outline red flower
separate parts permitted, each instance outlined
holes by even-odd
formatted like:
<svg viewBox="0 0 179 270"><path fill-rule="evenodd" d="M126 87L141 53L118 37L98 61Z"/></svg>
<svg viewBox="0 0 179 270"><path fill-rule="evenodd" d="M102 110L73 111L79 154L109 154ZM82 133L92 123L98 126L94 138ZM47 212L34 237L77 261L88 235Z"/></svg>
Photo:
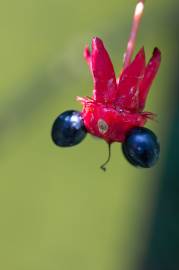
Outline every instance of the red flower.
<svg viewBox="0 0 179 270"><path fill-rule="evenodd" d="M146 66L144 48L140 50L133 61L131 61L136 39L137 33L144 9L144 0L138 0L134 14L131 32L124 57L124 63L120 76L116 79L114 69L109 56L101 40L97 37L92 40L92 52L87 46L84 51L84 56L88 64L93 77L94 84L93 97L76 98L82 103L83 107L82 112L71 110L66 111L59 115L55 121L52 128L52 138L55 144L62 147L73 146L80 143L85 137L87 132L95 136L103 138L108 144L108 157L106 161L101 167L104 171L110 159L111 153L111 142L121 142L123 154L132 165L147 168L151 167L158 161L160 150L160 146L156 135L150 130L143 127L148 119L153 119L154 113L144 111L145 104L150 87L156 75L160 65L161 59L161 54L159 49L155 48L152 57Z"/></svg>
<svg viewBox="0 0 179 270"><path fill-rule="evenodd" d="M132 63L130 63L127 67L123 69L118 79L116 80L114 69L109 56L101 40L97 37L92 40L92 49L91 53L88 47L85 47L84 56L88 64L93 77L94 85L93 95L92 98L87 97L81 98L77 98L83 105L82 114L87 131L93 135L102 138L109 143L116 142L123 142L128 131L132 128L138 126L143 127L148 119L153 118L153 114L149 112L144 112L145 103L151 85L159 68L161 59L161 52L155 47L152 57L147 65L145 63L145 58L144 47L139 51Z"/></svg>

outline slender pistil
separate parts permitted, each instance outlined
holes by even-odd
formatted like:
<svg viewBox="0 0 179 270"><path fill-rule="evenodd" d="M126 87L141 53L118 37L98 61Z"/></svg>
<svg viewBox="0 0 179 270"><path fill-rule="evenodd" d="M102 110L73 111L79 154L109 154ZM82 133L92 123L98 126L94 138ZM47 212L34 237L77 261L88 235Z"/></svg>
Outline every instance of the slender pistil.
<svg viewBox="0 0 179 270"><path fill-rule="evenodd" d="M124 61L123 68L125 68L130 64L132 57L133 52L135 47L135 43L137 35L137 34L142 17L144 9L144 0L139 0L136 6L134 13L133 19L132 26L128 42L126 51L124 55Z"/></svg>
<svg viewBox="0 0 179 270"><path fill-rule="evenodd" d="M104 171L106 171L106 166L109 162L111 157L111 143L108 143L108 157L104 164L103 164L99 167Z"/></svg>

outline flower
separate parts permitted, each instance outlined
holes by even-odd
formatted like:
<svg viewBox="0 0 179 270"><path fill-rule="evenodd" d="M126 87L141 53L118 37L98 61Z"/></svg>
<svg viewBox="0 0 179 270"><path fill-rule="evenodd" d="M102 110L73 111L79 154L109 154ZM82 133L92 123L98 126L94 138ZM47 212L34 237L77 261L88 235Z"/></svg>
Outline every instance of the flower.
<svg viewBox="0 0 179 270"><path fill-rule="evenodd" d="M88 46L84 49L84 56L89 66L94 82L94 88L92 98L86 97L77 97L77 100L81 102L83 106L82 113L82 118L83 116L85 126L88 132L95 136L102 138L109 143L116 142L124 142L127 132L135 127L143 127L147 121L149 119L153 118L154 114L149 112L143 112L145 105L149 90L159 68L161 60L161 54L158 48L154 49L153 54L148 64L146 66L144 47L140 50L133 61L123 68L120 75L116 80L116 78L113 66L107 51L101 39L95 36L92 41L92 48L91 53Z"/></svg>
<svg viewBox="0 0 179 270"><path fill-rule="evenodd" d="M145 104L150 87L156 75L160 65L161 59L161 54L158 48L154 49L153 54L148 64L146 66L144 47L140 50L132 62L132 56L134 49L138 30L144 9L144 0L138 0L134 13L132 26L126 51L124 55L124 59L123 68L118 79L116 78L113 66L107 51L101 39L97 37L93 38L92 43L92 51L87 45L84 51L84 56L90 69L94 82L93 97L77 97L77 100L81 102L83 106L82 112L69 110L59 115L55 121L52 128L52 139L56 145L64 147L71 146L78 144L85 138L87 132L93 135L104 139L108 145L108 159L101 165L101 169L105 172L107 163L109 163L111 155L111 143L116 142L121 142L123 154L129 162L136 167L149 168L156 164L160 153L160 145L156 135L150 130L144 127L148 119L153 119L155 115L153 113L144 111Z"/></svg>

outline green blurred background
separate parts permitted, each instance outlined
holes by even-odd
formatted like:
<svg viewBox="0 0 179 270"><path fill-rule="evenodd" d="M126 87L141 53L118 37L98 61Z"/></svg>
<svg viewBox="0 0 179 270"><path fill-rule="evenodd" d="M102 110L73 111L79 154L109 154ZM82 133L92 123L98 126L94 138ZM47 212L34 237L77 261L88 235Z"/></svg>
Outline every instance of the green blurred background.
<svg viewBox="0 0 179 270"><path fill-rule="evenodd" d="M159 136L161 143L161 157L159 163L152 169L140 170L129 165L122 155L119 143L112 146L112 159L105 174L98 168L107 156L107 149L104 142L89 136L78 146L68 149L61 149L54 146L50 137L51 125L57 115L65 110L74 109L80 110L81 106L75 100L76 96L92 95L92 80L83 57L83 49L86 43L90 43L93 36L98 36L103 39L112 58L116 72L119 72L130 29L133 11L137 0L92 0L88 2L80 0L73 1L65 0L11 0L1 1L0 14L0 165L0 269L7 270L109 270L179 270L179 214L178 209L179 147L178 143L179 133L179 80L178 76L179 62L178 30L179 26L179 0L167 1L146 1L145 13L138 37L136 51L144 45L147 57L150 58L153 48L158 45L162 52L162 64L158 75L152 87L146 109L158 114L158 120L147 124Z"/></svg>

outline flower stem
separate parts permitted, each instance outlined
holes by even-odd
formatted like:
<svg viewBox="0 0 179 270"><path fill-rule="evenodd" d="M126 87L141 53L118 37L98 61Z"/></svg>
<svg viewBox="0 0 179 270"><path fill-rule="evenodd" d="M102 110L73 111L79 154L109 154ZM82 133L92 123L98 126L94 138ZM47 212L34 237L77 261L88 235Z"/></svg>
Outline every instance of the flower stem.
<svg viewBox="0 0 179 270"><path fill-rule="evenodd" d="M99 167L104 171L106 171L106 167L107 163L109 163L111 156L111 143L108 143L108 157L104 164L103 164Z"/></svg>
<svg viewBox="0 0 179 270"><path fill-rule="evenodd" d="M135 43L137 35L137 34L142 17L144 9L144 0L139 0L136 6L134 13L133 19L132 26L128 42L126 51L124 55L124 61L123 68L125 68L130 64L133 52L135 47Z"/></svg>

